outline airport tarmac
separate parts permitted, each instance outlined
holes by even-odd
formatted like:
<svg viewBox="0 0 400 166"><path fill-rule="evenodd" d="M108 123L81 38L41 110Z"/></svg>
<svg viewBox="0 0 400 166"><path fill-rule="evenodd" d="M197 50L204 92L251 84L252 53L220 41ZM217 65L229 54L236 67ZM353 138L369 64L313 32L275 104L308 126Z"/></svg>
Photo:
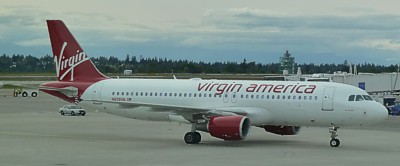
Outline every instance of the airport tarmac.
<svg viewBox="0 0 400 166"><path fill-rule="evenodd" d="M328 128L304 127L298 136L279 136L267 133L262 129L253 127L248 140L228 142L211 137L208 133L202 133L203 142L197 145L188 145L183 142L183 135L190 130L190 125L181 125L177 123L153 122L129 119L87 109L88 115L84 117L61 116L57 112L58 108L66 103L41 92L37 98L28 98L0 97L0 166L94 166L133 166L147 166L158 165L162 166L197 165L265 165L273 166L284 165L302 166L319 165L329 166L352 165L373 166L400 165L400 118L390 117L383 123L376 126L366 127L340 128L339 134L342 144L339 148L330 148L329 143L329 135ZM0 90L0 94L5 93L4 89Z"/></svg>

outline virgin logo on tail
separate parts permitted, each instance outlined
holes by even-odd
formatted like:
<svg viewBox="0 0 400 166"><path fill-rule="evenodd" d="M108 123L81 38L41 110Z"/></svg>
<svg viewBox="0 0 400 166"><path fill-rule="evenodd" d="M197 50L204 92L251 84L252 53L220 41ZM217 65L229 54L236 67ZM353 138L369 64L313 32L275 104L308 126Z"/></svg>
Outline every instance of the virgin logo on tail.
<svg viewBox="0 0 400 166"><path fill-rule="evenodd" d="M56 67L57 77L58 77L60 81L62 81L66 75L70 73L71 74L70 78L70 82L74 80L74 68L84 62L90 59L86 56L85 52L81 52L78 50L76 51L76 55L64 56L64 51L68 44L67 42L64 42L60 53L59 56L55 55L54 56L54 60ZM68 57L70 58L65 58ZM62 74L61 76L59 75Z"/></svg>

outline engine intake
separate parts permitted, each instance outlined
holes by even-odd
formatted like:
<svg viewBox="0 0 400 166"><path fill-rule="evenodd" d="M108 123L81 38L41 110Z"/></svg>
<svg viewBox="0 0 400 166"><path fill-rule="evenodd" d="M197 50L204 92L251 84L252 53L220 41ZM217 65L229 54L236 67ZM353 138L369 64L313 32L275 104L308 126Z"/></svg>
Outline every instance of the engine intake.
<svg viewBox="0 0 400 166"><path fill-rule="evenodd" d="M208 125L208 132L209 132L211 136L226 140L242 140L246 138L249 135L251 126L249 118L242 116L237 115L237 116L211 116Z"/></svg>
<svg viewBox="0 0 400 166"><path fill-rule="evenodd" d="M265 130L265 131L279 135L296 135L300 132L300 128L302 127L298 126L278 126L264 125L266 126L262 126Z"/></svg>

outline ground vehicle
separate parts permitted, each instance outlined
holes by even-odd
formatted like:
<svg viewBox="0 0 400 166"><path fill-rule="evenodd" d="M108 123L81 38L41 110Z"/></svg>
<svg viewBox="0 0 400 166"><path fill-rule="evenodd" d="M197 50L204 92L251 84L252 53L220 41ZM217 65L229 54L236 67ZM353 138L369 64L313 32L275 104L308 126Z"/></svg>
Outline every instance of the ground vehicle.
<svg viewBox="0 0 400 166"><path fill-rule="evenodd" d="M59 108L59 112L61 115L70 114L71 116L80 115L84 116L86 115L86 111L80 107L75 105L66 105L61 108Z"/></svg>
<svg viewBox="0 0 400 166"><path fill-rule="evenodd" d="M390 111L389 114L391 115L395 115L400 116L400 102L395 102L395 104L394 105L390 107Z"/></svg>

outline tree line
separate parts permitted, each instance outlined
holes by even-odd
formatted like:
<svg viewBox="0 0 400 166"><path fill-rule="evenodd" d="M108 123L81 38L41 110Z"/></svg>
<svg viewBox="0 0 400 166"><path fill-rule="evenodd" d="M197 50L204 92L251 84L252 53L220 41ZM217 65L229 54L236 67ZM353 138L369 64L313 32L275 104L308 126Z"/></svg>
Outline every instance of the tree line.
<svg viewBox="0 0 400 166"><path fill-rule="evenodd" d="M107 57L92 57L91 60L102 73L123 73L124 70L131 70L135 73L210 73L233 74L244 74L248 73L261 74L280 74L280 64L277 62L262 63L258 62L249 62L245 59L241 62L232 62L228 61L224 62L198 62L187 60L175 60L164 58L159 58L155 57L151 58L145 58L127 55L125 59L119 59L113 56ZM55 71L55 66L53 56L47 55L39 58L29 55L26 56L18 54L10 55L3 54L0 58L0 72L5 73L13 73L24 72L28 73L32 72L51 73ZM349 68L346 61L342 64L317 64L311 63L297 64L297 67L301 68L303 74L322 73L332 73L335 71L345 71L349 72ZM394 72L398 71L398 65L378 65L371 63L364 63L362 64L357 64L357 68L358 72L375 73L390 72Z"/></svg>

